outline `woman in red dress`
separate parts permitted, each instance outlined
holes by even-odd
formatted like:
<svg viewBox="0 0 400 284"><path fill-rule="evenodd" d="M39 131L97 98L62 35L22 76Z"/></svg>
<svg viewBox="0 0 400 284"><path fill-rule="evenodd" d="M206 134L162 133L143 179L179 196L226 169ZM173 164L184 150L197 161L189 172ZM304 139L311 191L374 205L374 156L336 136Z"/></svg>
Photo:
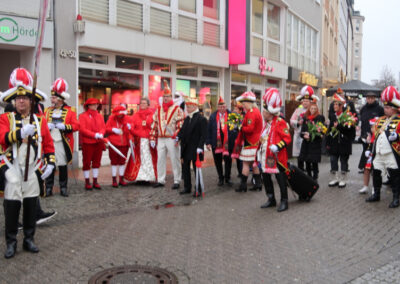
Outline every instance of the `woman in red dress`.
<svg viewBox="0 0 400 284"><path fill-rule="evenodd" d="M151 126L153 122L153 111L148 108L150 104L148 98L142 98L140 102L140 107L139 111L135 113L132 119L132 126L130 131L133 136L134 142L134 156L130 155L124 176L129 181L154 182L157 180L157 148L151 148L150 145L149 135L151 130Z"/></svg>

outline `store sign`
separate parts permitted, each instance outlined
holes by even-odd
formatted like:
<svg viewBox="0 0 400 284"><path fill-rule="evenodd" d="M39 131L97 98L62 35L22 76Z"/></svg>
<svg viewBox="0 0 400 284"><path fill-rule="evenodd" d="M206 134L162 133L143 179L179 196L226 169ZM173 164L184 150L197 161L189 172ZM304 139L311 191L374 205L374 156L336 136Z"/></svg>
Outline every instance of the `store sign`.
<svg viewBox="0 0 400 284"><path fill-rule="evenodd" d="M309 73L305 72L300 72L299 79L298 81L304 84L315 86L319 85L318 84L318 78L315 76Z"/></svg>
<svg viewBox="0 0 400 284"><path fill-rule="evenodd" d="M4 43L16 45L35 46L35 44L37 33L37 20L19 17L13 17L0 15L0 44ZM44 42L43 46L47 48L52 47L52 36L53 24L50 22L46 22L46 27L44 37Z"/></svg>
<svg viewBox="0 0 400 284"><path fill-rule="evenodd" d="M260 57L259 60L259 66L260 74L263 75L265 74L265 71L272 72L274 71L274 68L271 66L267 66L267 59L264 57Z"/></svg>

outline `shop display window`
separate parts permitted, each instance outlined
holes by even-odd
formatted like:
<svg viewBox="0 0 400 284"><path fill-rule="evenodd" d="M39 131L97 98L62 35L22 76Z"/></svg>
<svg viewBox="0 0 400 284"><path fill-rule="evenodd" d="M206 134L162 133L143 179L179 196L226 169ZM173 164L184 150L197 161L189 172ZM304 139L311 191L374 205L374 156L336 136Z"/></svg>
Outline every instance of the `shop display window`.
<svg viewBox="0 0 400 284"><path fill-rule="evenodd" d="M242 94L247 91L247 87L245 86L235 85L231 85L231 109L235 109L234 108L236 104L236 98L238 97Z"/></svg>
<svg viewBox="0 0 400 284"><path fill-rule="evenodd" d="M163 63L151 62L150 65L150 70L160 72L171 72L171 65L169 64Z"/></svg>
<svg viewBox="0 0 400 284"><path fill-rule="evenodd" d="M211 70L203 69L202 72L202 76L205 77L219 78L219 71L215 70Z"/></svg>
<svg viewBox="0 0 400 284"><path fill-rule="evenodd" d="M136 70L143 70L143 59L141 58L137 58L121 56L117 55L116 58L116 67L119 68L129 69Z"/></svg>
<svg viewBox="0 0 400 284"><path fill-rule="evenodd" d="M177 68L176 66L177 71L177 75L186 76L197 77L198 71L197 66L191 65L181 64L177 64Z"/></svg>
<svg viewBox="0 0 400 284"><path fill-rule="evenodd" d="M107 120L114 107L123 104L127 106L129 112L135 112L137 109L140 102L140 98L143 93L143 76L139 74L134 74L102 70L79 68L79 104L83 105L86 100L93 97L99 99L101 103L101 112Z"/></svg>
<svg viewBox="0 0 400 284"><path fill-rule="evenodd" d="M245 83L246 85L247 81L247 75L243 73L237 72L232 72L231 77L232 82Z"/></svg>
<svg viewBox="0 0 400 284"><path fill-rule="evenodd" d="M100 64L108 64L108 56L104 55L96 54L92 53L80 52L79 55L79 61L84 62Z"/></svg>
<svg viewBox="0 0 400 284"><path fill-rule="evenodd" d="M171 82L171 78L169 77L165 77L157 75L149 75L149 76L148 97L150 101L150 108L154 109L158 107L161 101L164 91L164 80L166 80L171 91L172 89Z"/></svg>

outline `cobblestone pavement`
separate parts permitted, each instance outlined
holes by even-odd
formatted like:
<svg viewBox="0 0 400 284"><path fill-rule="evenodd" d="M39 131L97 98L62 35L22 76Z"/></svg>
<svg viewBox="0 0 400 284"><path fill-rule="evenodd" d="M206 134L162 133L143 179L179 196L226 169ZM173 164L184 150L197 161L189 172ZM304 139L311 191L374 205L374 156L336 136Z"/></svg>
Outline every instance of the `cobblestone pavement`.
<svg viewBox="0 0 400 284"><path fill-rule="evenodd" d="M361 146L355 145L350 167L349 182L345 189L328 188L329 168L328 158L324 157L320 170L320 190L310 203L298 202L290 192L288 211L279 213L274 209L260 209L260 205L266 200L264 192L237 193L229 187L216 187L217 177L215 169L211 167L203 169L207 191L204 199L195 200L190 196L181 197L171 189L171 175L165 188L138 186L115 189L106 186L102 191L85 192L80 181L71 180L70 198L63 198L58 195L41 200L44 209L55 209L59 214L46 224L37 227L36 242L41 252L36 255L22 251L22 232L18 237L18 251L15 257L9 260L0 257L0 283L86 283L91 276L104 269L127 264L146 264L164 268L176 274L181 283L336 283L399 282L400 242L400 208L391 210L387 207L392 198L389 191L383 189L381 202L370 204L365 203L366 196L357 193L362 184L362 175L356 172ZM4 237L4 217L1 211L0 216L0 235ZM0 237L0 251L5 250L4 238Z"/></svg>

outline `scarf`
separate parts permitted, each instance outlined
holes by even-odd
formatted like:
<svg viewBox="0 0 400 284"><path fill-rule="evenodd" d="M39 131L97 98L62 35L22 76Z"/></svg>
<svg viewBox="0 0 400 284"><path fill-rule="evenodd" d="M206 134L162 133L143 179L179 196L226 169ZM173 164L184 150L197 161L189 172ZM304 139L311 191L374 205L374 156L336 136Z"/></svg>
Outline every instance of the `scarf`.
<svg viewBox="0 0 400 284"><path fill-rule="evenodd" d="M316 117L316 115L310 115L306 118L310 121L313 121Z"/></svg>
<svg viewBox="0 0 400 284"><path fill-rule="evenodd" d="M277 117L276 115L271 122L272 123L267 123L265 127L266 129L267 143L266 152L265 163L265 167L264 172L269 174L278 173L279 171L277 167L277 158L276 154L271 151L269 147L274 144L275 134L275 128Z"/></svg>
<svg viewBox="0 0 400 284"><path fill-rule="evenodd" d="M173 101L172 100L168 103L164 103L163 102L162 107L165 113L167 113L170 106L171 107L173 105Z"/></svg>
<svg viewBox="0 0 400 284"><path fill-rule="evenodd" d="M221 153L225 156L229 155L228 146L228 122L227 124L228 117L228 113L226 110L223 116L224 121L224 125L222 128L224 138L222 142L221 135L221 117L219 111L217 114L217 141L215 153Z"/></svg>
<svg viewBox="0 0 400 284"><path fill-rule="evenodd" d="M153 112L149 109L144 109L146 110L139 110L137 113L137 114L140 118L142 121L147 119L148 115L151 115L152 113Z"/></svg>

